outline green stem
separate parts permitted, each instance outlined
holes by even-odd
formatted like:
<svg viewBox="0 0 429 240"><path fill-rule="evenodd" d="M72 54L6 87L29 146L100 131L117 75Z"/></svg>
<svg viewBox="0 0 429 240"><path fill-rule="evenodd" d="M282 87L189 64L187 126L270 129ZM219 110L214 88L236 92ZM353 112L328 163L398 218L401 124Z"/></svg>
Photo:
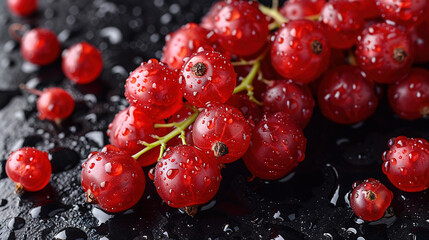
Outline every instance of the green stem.
<svg viewBox="0 0 429 240"><path fill-rule="evenodd" d="M268 7L261 4L258 6L262 13L270 17L276 22L279 24L282 24L288 22L288 21L277 9Z"/></svg>
<svg viewBox="0 0 429 240"><path fill-rule="evenodd" d="M249 73L243 80L240 84L239 86L235 87L234 91L233 93L235 94L242 91L247 90L252 86L252 83L255 77L258 73L260 68L260 60L257 60L252 67L251 71Z"/></svg>
<svg viewBox="0 0 429 240"><path fill-rule="evenodd" d="M161 145L160 157L161 157L164 151L166 143L170 140L176 136L180 134L190 125L194 122L200 112L197 111L194 113L185 120L181 122L176 124L176 128L165 136L161 137L156 141L151 143L145 144L146 147L137 153L132 156L135 159L137 159L142 155L152 149L156 147Z"/></svg>

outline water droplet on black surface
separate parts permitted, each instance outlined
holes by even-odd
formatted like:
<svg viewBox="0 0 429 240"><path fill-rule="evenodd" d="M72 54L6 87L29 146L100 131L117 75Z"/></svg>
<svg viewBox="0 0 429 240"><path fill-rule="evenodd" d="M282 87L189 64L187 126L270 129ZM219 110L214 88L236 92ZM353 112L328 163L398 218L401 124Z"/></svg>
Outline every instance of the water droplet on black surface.
<svg viewBox="0 0 429 240"><path fill-rule="evenodd" d="M59 147L61 148L56 148L49 151L50 156L51 158L52 172L55 173L65 171L74 168L80 161L80 157L78 153L71 149L67 148L63 148Z"/></svg>
<svg viewBox="0 0 429 240"><path fill-rule="evenodd" d="M69 227L70 228L66 228L57 233L54 237L54 239L61 240L84 240L88 239L87 234L83 231L77 228Z"/></svg>
<svg viewBox="0 0 429 240"><path fill-rule="evenodd" d="M17 230L22 228L25 224L25 220L23 218L19 217L15 217L11 219L8 223L8 228L12 230Z"/></svg>
<svg viewBox="0 0 429 240"><path fill-rule="evenodd" d="M6 165L6 161L7 161L5 158L4 160L0 160L0 179L5 178L7 177L5 169Z"/></svg>
<svg viewBox="0 0 429 240"><path fill-rule="evenodd" d="M7 105L14 96L20 95L20 91L16 90L10 91L4 90L0 90L0 109L1 109Z"/></svg>
<svg viewBox="0 0 429 240"><path fill-rule="evenodd" d="M32 218L36 218L47 219L51 218L63 212L64 212L71 208L70 207L59 203L53 202L55 203L50 203L45 205L36 207L32 209L29 211L32 217Z"/></svg>
<svg viewBox="0 0 429 240"><path fill-rule="evenodd" d="M6 199L0 199L0 207L4 207L8 202Z"/></svg>

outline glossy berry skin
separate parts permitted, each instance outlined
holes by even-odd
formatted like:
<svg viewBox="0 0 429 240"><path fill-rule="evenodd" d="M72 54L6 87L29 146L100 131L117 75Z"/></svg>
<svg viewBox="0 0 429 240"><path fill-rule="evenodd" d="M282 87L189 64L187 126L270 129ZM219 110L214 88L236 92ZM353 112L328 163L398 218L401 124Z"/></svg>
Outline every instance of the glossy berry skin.
<svg viewBox="0 0 429 240"><path fill-rule="evenodd" d="M390 149L383 153L383 160L384 162L382 166L383 173L387 176L393 185L402 191L411 192L417 192L426 190L429 186L429 144L425 139L417 138L408 138L404 136L398 136L400 137L393 138L389 140L388 145Z"/></svg>
<svg viewBox="0 0 429 240"><path fill-rule="evenodd" d="M37 28L29 31L30 32L25 33L21 40L21 45L20 49L22 57L26 60L34 64L41 66L47 65L55 61L59 56L61 50L61 46L58 40L56 35L51 31L47 29L41 28Z"/></svg>
<svg viewBox="0 0 429 240"><path fill-rule="evenodd" d="M418 63L424 63L429 62L429 54L427 54L429 51L429 17L428 20L427 20L410 30L411 39L412 39L414 46L415 58L415 62Z"/></svg>
<svg viewBox="0 0 429 240"><path fill-rule="evenodd" d="M159 196L170 206L176 208L181 208L194 206L203 204L211 200L215 195L219 187L221 179L220 166L216 160L212 158L208 158L202 151L192 146L186 145L182 145L168 149L156 165L154 179L154 183Z"/></svg>
<svg viewBox="0 0 429 240"><path fill-rule="evenodd" d="M270 52L272 64L278 73L284 77L298 82L305 83L313 81L323 73L327 68L329 64L330 52L330 47L320 24L313 21L303 19L289 22L281 27L276 33L272 40Z"/></svg>
<svg viewBox="0 0 429 240"><path fill-rule="evenodd" d="M353 184L353 191L350 198L350 204L355 215L364 220L369 221L375 221L383 217L393 198L393 193L381 183L377 180L370 178L361 182L357 182Z"/></svg>
<svg viewBox="0 0 429 240"><path fill-rule="evenodd" d="M132 72L126 81L125 88L125 97L129 103L142 111L149 117L160 119L167 118L181 108L182 104L182 90L183 82L179 81L179 76L176 71L171 70L166 66L155 59L150 59L149 61L143 63Z"/></svg>
<svg viewBox="0 0 429 240"><path fill-rule="evenodd" d="M294 82L290 80L283 80L281 81L276 81L270 86L268 88L264 96L264 112L273 114L277 112L283 112L287 114L303 129L310 121L315 103L314 99L309 89L306 85L299 84Z"/></svg>
<svg viewBox="0 0 429 240"><path fill-rule="evenodd" d="M118 212L126 210L135 205L140 199L144 192L146 182L144 172L135 160L127 153L112 145L108 145L103 148L101 152L94 152L89 155L87 160L82 164L81 183L84 190L88 202L96 203L104 210L108 212Z"/></svg>
<svg viewBox="0 0 429 240"><path fill-rule="evenodd" d="M107 131L107 135L109 138L111 144L116 146L123 151L131 155L135 154L144 148L144 145L137 143L140 141L144 141L148 143L154 142L157 140L151 136L155 135L162 136L167 134L165 128L155 129L153 120L149 118L141 111L133 106L131 106L117 113L113 121L109 126ZM140 166L147 166L155 163L159 156L160 146L147 152L138 158L137 161Z"/></svg>
<svg viewBox="0 0 429 240"><path fill-rule="evenodd" d="M240 158L246 151L249 146L251 128L246 120L238 109L227 105L214 102L210 102L204 110L198 116L193 125L192 135L194 145L205 152L211 157L215 156L217 161L221 163L230 163Z"/></svg>
<svg viewBox="0 0 429 240"><path fill-rule="evenodd" d="M209 101L226 102L233 93L237 76L232 65L223 55L218 52L214 51L200 50L192 55L185 64L182 69L182 80L186 84L183 90L183 95L188 102L193 105L198 107L202 107Z"/></svg>
<svg viewBox="0 0 429 240"><path fill-rule="evenodd" d="M40 120L46 119L52 121L58 121L66 118L70 116L74 110L75 102L74 100L68 92L61 88L55 87L51 87L53 88L48 88L43 90L38 99L36 103L39 115Z"/></svg>
<svg viewBox="0 0 429 240"><path fill-rule="evenodd" d="M306 139L300 127L284 113L280 112L275 114L260 121L256 126L252 133L251 143L247 151L243 157L244 162L250 172L256 177L267 180L272 180L279 179L285 176L295 169L300 162L304 160L306 147Z"/></svg>
<svg viewBox="0 0 429 240"><path fill-rule="evenodd" d="M49 182L52 170L50 161L48 155L48 153L40 151L34 148L29 147L25 147L11 153L6 163L6 174L11 180L17 184L17 187L23 187L24 190L29 191L38 191L44 188Z"/></svg>
<svg viewBox="0 0 429 240"><path fill-rule="evenodd" d="M429 0L377 0L377 5L381 13L381 15L384 19L392 21L398 24L406 27L415 26L422 22L428 15L429 11Z"/></svg>
<svg viewBox="0 0 429 240"><path fill-rule="evenodd" d="M325 5L321 11L320 20L324 25L325 27L326 36L328 40L330 45L334 48L342 49L346 49L352 47L356 41L356 37L360 34L364 27L364 20L362 15L359 11L359 6L356 2L340 1L328 1Z"/></svg>
<svg viewBox="0 0 429 240"><path fill-rule="evenodd" d="M371 26L364 30L362 34L358 38L357 48L355 52L357 62L359 66L365 73L368 79L378 83L392 83L406 73L410 68L413 61L414 51L413 53L412 44L408 36L397 27L384 23L379 23Z"/></svg>
<svg viewBox="0 0 429 240"><path fill-rule="evenodd" d="M343 65L327 72L319 85L318 94L318 101L320 109L324 116L333 121L340 124L352 124L360 122L364 120L373 114L378 104L378 99L375 90L374 84L365 78L359 68L348 65Z"/></svg>
<svg viewBox="0 0 429 240"><path fill-rule="evenodd" d="M184 59L191 56L199 48L205 46L210 46L215 43L215 39L214 34L203 28L194 23L189 23L172 33L167 36L165 45L163 49L163 56L161 62L167 64L170 68L175 69L181 69L184 63Z"/></svg>
<svg viewBox="0 0 429 240"><path fill-rule="evenodd" d="M325 0L288 0L290 1L286 1L284 5L279 9L279 11L286 19L291 20L304 19L305 17L309 17L314 16L319 14L322 8L326 2Z"/></svg>
<svg viewBox="0 0 429 240"><path fill-rule="evenodd" d="M38 5L38 0L7 0L7 5L10 11L14 14L21 17L25 17L31 15L37 11Z"/></svg>
<svg viewBox="0 0 429 240"><path fill-rule="evenodd" d="M254 102L248 99L250 98L245 94L233 94L225 104L226 104L239 110L248 121L250 125L252 121L255 125L257 123L261 120L262 116L262 111L260 107Z"/></svg>
<svg viewBox="0 0 429 240"><path fill-rule="evenodd" d="M214 15L213 20L214 18L213 30L219 37L219 42L223 49L233 54L240 56L249 56L257 52L266 44L269 33L268 24L264 14L258 9L258 3L251 1L231 1L226 4Z"/></svg>
<svg viewBox="0 0 429 240"><path fill-rule="evenodd" d="M353 2L358 5L357 6L360 14L362 15L364 19L372 19L376 18L380 16L380 12L377 6L376 0L336 0L338 1L349 2Z"/></svg>
<svg viewBox="0 0 429 240"><path fill-rule="evenodd" d="M72 46L63 52L62 59L62 69L67 78L74 82L78 84L85 84L89 83L93 81L101 74L103 67L103 61L102 56L99 50L90 44L86 42L82 42Z"/></svg>
<svg viewBox="0 0 429 240"><path fill-rule="evenodd" d="M388 92L388 97L389 103L391 107L397 115L404 119L411 120L417 119L425 116L429 115L429 71L425 69L421 68L413 68L407 76L402 79L397 81L393 84L389 85Z"/></svg>
<svg viewBox="0 0 429 240"><path fill-rule="evenodd" d="M215 17L218 13L227 3L226 1L217 1L219 2L215 2L210 9L202 19L200 25L202 27L208 30L213 30L214 28Z"/></svg>

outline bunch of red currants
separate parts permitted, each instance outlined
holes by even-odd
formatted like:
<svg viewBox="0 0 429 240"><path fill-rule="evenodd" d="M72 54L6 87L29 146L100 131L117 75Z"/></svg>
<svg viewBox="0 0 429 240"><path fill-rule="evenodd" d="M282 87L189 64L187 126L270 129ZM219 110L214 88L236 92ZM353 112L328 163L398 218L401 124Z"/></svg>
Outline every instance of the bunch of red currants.
<svg viewBox="0 0 429 240"><path fill-rule="evenodd" d="M276 4L270 8L252 1L226 0L215 4L202 20L201 24L189 23L167 36L161 61L154 59L144 62L131 73L125 83L125 96L130 106L116 115L107 132L111 143L100 152L93 152L82 166L82 184L88 202L97 202L102 209L111 212L123 211L135 205L144 193L146 178L141 167L155 165L149 174L161 198L171 207L182 208L190 215L194 215L200 205L211 200L219 188L222 167L241 158L253 176L266 180L280 179L292 172L305 157L306 141L303 130L311 120L316 97L321 111L328 119L340 124L353 124L363 121L373 114L383 93L383 84L387 84L387 95L392 109L399 117L411 120L429 115L429 71L412 64L429 62L429 0L412 1L406 0L289 0L278 10ZM422 191L429 188L429 144L426 140L400 137L388 141L390 149L383 156L383 171L396 187L404 191ZM394 195L383 184L371 178L360 184L356 183L351 198L351 207L358 217L371 221L382 218Z"/></svg>

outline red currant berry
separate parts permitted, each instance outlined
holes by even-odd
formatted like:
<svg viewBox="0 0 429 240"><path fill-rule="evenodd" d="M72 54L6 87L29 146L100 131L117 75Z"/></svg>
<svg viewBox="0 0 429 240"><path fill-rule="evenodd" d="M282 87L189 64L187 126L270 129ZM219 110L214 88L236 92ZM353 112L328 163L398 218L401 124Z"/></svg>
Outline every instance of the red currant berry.
<svg viewBox="0 0 429 240"><path fill-rule="evenodd" d="M268 24L264 14L258 9L258 3L251 1L231 1L233 2L228 2L220 9L215 13L214 20L214 32L219 35L219 42L223 49L239 56L249 56L259 51L266 44L269 33Z"/></svg>
<svg viewBox="0 0 429 240"><path fill-rule="evenodd" d="M168 35L167 36L165 45L163 49L163 56L161 61L167 64L170 68L175 69L181 69L184 63L184 59L191 56L199 48L207 45L210 46L214 43L214 34L203 28L194 23L188 23L173 33Z"/></svg>
<svg viewBox="0 0 429 240"><path fill-rule="evenodd" d="M310 121L315 103L314 99L308 87L304 85L296 83L290 80L284 80L282 81L276 81L270 86L268 88L264 96L264 112L273 114L277 112L283 112L287 114L303 129Z"/></svg>
<svg viewBox="0 0 429 240"><path fill-rule="evenodd" d="M6 173L11 180L16 183L17 190L23 189L27 191L38 191L44 188L49 182L52 170L51 169L51 164L48 155L48 153L40 151L34 148L25 147L13 152L12 152L6 163Z"/></svg>
<svg viewBox="0 0 429 240"><path fill-rule="evenodd" d="M429 62L429 54L427 54L429 51L429 19L428 19L410 31L412 41L414 42L415 62L420 63L424 63Z"/></svg>
<svg viewBox="0 0 429 240"><path fill-rule="evenodd" d="M116 146L123 151L131 155L136 153L144 148L144 145L139 143L140 140L149 143L157 140L152 136L157 135L162 136L166 134L165 128L162 128L155 130L153 120L148 118L143 112L132 106L130 106L117 114L112 122L109 126L107 132L111 144ZM147 166L155 163L159 156L160 147L157 147L150 150L138 158L137 161L140 166Z"/></svg>
<svg viewBox="0 0 429 240"><path fill-rule="evenodd" d="M319 85L318 96L318 100L321 112L328 118L336 123L345 124L352 124L360 122L364 120L373 114L378 104L378 99L376 95L374 84L366 79L359 68L348 65L343 65L327 72Z"/></svg>
<svg viewBox="0 0 429 240"><path fill-rule="evenodd" d="M288 0L290 1L286 1L284 5L279 9L280 13L284 16L289 20L305 19L303 18L308 17L318 15L326 2L325 0Z"/></svg>
<svg viewBox="0 0 429 240"><path fill-rule="evenodd" d="M180 109L182 105L182 83L179 79L177 72L170 69L166 66L155 59L152 59L147 62L143 63L133 71L126 81L125 88L125 96L130 104L136 107L145 113L147 115L159 119L167 118Z"/></svg>
<svg viewBox="0 0 429 240"><path fill-rule="evenodd" d="M26 60L34 64L42 66L47 65L53 62L57 59L59 55L61 50L61 46L58 40L56 35L51 31L47 29L40 28L36 28L29 31L30 32L25 33L21 40L21 46L20 48L22 57Z"/></svg>
<svg viewBox="0 0 429 240"><path fill-rule="evenodd" d="M313 81L323 73L327 68L329 64L330 52L330 48L320 24L313 21L303 19L290 22L280 28L272 39L271 52L271 60L274 67L279 74L286 78L288 78L298 82L307 83Z"/></svg>
<svg viewBox="0 0 429 240"><path fill-rule="evenodd" d="M376 18L380 16L380 12L377 6L376 1L377 0L338 0L336 1L350 2L354 2L356 3L360 14L366 19L372 19Z"/></svg>
<svg viewBox="0 0 429 240"><path fill-rule="evenodd" d="M61 88L54 87L48 88L43 90L40 94L36 104L38 111L40 120L46 119L51 121L55 121L57 122L70 116L74 110L75 102L69 93Z"/></svg>
<svg viewBox="0 0 429 240"><path fill-rule="evenodd" d="M398 136L400 137L393 138L389 140L388 145L390 149L382 154L384 163L382 167L383 173L386 174L393 185L401 190L409 192L417 192L426 190L429 186L429 144L425 139L415 138L408 138L404 136Z"/></svg>
<svg viewBox="0 0 429 240"><path fill-rule="evenodd" d="M204 204L212 199L218 190L221 179L220 166L217 161L212 158L208 158L204 153L196 148L188 145L182 145L167 149L167 150L156 166L154 178L154 183L159 196L170 206L176 208L184 208L188 214L196 214L193 210L198 205Z"/></svg>
<svg viewBox="0 0 429 240"><path fill-rule="evenodd" d="M190 104L199 107L203 107L207 101L211 101L226 102L233 93L236 82L236 74L232 65L222 54L214 51L207 51L204 50L194 53L184 65L182 69L182 76L186 84L183 91L183 95Z"/></svg>
<svg viewBox="0 0 429 240"><path fill-rule="evenodd" d="M108 212L118 212L126 210L135 205L140 199L144 192L145 186L145 176L142 169L134 159L127 153L112 145L108 145L103 148L101 152L94 152L89 155L87 160L82 164L81 183L84 190L86 198L88 202L96 203L104 210Z"/></svg>
<svg viewBox="0 0 429 240"><path fill-rule="evenodd" d="M280 112L260 121L256 126L252 133L251 143L247 151L243 157L244 162L250 172L256 177L267 180L273 180L281 178L285 176L297 167L296 166L305 158L306 140L301 129L293 120L288 117L286 113Z"/></svg>
<svg viewBox="0 0 429 240"><path fill-rule="evenodd" d="M364 27L365 22L361 13L359 10L359 6L356 2L338 1L328 1L325 5L321 11L320 21L325 25L326 32L326 36L328 40L330 45L334 48L345 49L352 47L356 41L356 37L360 34Z"/></svg>
<svg viewBox="0 0 429 240"><path fill-rule="evenodd" d="M381 183L377 180L371 178L359 183L357 182L353 184L353 191L350 198L350 202L353 212L360 218L367 221L374 221L379 219L383 217L393 198L393 193Z"/></svg>
<svg viewBox="0 0 429 240"><path fill-rule="evenodd" d="M419 68L413 68L407 76L400 80L389 86L388 91L388 96L389 102L391 107L397 115L404 119L412 120L416 119L429 115L429 71L425 69Z"/></svg>
<svg viewBox="0 0 429 240"><path fill-rule="evenodd" d="M235 108L239 110L248 121L249 123L253 122L254 123L258 123L260 120L262 116L262 112L260 108L255 102L251 101L247 95L243 94L233 94L226 103L226 104Z"/></svg>
<svg viewBox="0 0 429 240"><path fill-rule="evenodd" d="M38 5L38 0L7 0L7 5L10 11L14 14L21 17L25 17L31 15L37 11Z"/></svg>
<svg viewBox="0 0 429 240"><path fill-rule="evenodd" d="M230 163L240 158L246 151L250 142L250 133L251 129L247 121L239 110L233 107L227 105L213 102L207 104L207 108L199 114L193 125L192 135L195 146L202 150L211 156L215 156L218 161L222 163Z"/></svg>
<svg viewBox="0 0 429 240"><path fill-rule="evenodd" d="M415 26L422 22L427 16L429 12L429 1L427 0L377 0L377 5L381 13L381 15L384 19L392 21L398 24L406 27Z"/></svg>
<svg viewBox="0 0 429 240"><path fill-rule="evenodd" d="M62 58L62 67L63 71L67 78L74 82L78 84L85 84L89 83L93 81L101 74L103 67L103 61L102 56L99 50L93 46L86 42L82 42L72 46L64 51Z"/></svg>
<svg viewBox="0 0 429 240"><path fill-rule="evenodd" d="M200 26L204 28L209 30L213 30L214 28L215 17L218 13L227 3L224 1L220 1L213 4L213 5L210 9L202 19Z"/></svg>
<svg viewBox="0 0 429 240"><path fill-rule="evenodd" d="M378 23L380 24L375 24L364 30L362 34L358 38L358 44L355 52L358 65L365 73L368 79L378 83L392 83L406 73L410 69L413 59L412 43L406 34L396 27L385 23Z"/></svg>

